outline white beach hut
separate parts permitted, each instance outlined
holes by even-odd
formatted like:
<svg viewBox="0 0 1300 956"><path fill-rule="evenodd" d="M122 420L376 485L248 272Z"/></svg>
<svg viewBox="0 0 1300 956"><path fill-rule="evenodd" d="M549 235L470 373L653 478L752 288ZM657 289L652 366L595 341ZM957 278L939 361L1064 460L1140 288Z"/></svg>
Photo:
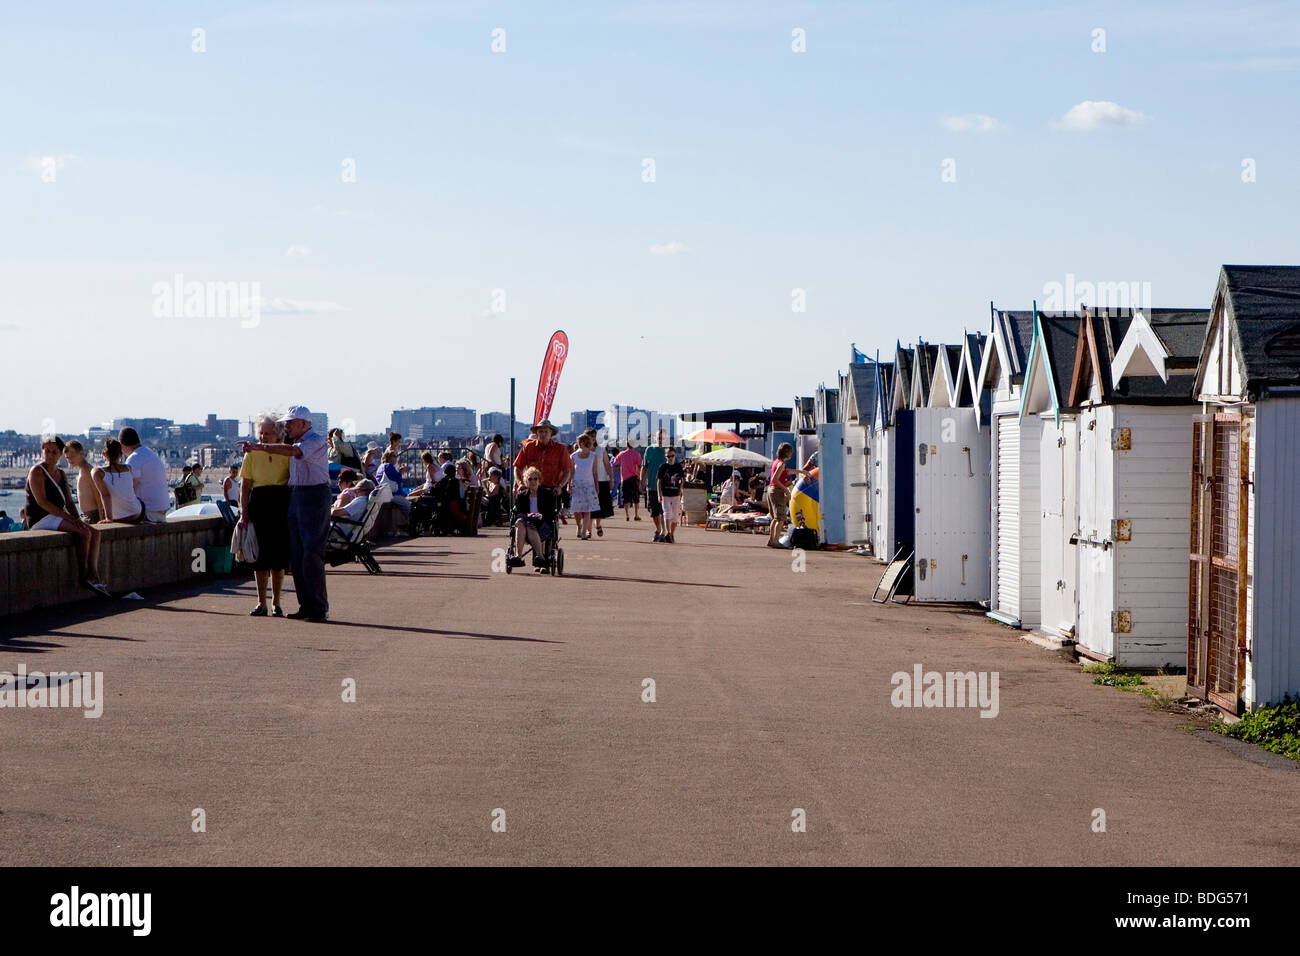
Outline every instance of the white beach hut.
<svg viewBox="0 0 1300 956"><path fill-rule="evenodd" d="M1191 457L1189 620L1187 643L1188 686L1191 692L1236 714L1300 694L1300 564L1296 544L1300 539L1300 503L1295 482L1300 466L1300 266L1222 266L1211 309L1208 332L1199 359L1194 388L1204 412L1194 424Z"/></svg>
<svg viewBox="0 0 1300 956"><path fill-rule="evenodd" d="M1070 382L1077 343L1078 318L1038 313L1035 306L1033 331L1020 398L1021 406L1017 441L1023 450L1027 432L1038 429L1039 618L1037 632L1063 642L1074 642L1078 612L1077 597L1076 546L1072 541L1078 530L1078 416L1066 407L1064 391ZM1009 580L1011 573L1007 568L1000 580ZM1010 508L1000 516L1004 521L1010 518ZM1022 608L1028 604L1021 595Z"/></svg>
<svg viewBox="0 0 1300 956"><path fill-rule="evenodd" d="M989 436L971 404L961 407L964 345L930 345L919 343L913 377L929 373L930 387L919 391L914 381L913 396L924 396L926 404L913 410L914 437L910 447L913 468L914 562L913 584L915 601L924 602L977 602L987 600L989 580Z"/></svg>
<svg viewBox="0 0 1300 956"><path fill-rule="evenodd" d="M990 424L991 478L990 617L1009 625L1032 630L1040 625L1040 581L1041 525L1039 460L1042 422L1036 414L1020 418L1021 400L1025 371L1034 337L1034 312L998 310L991 305L992 327L975 380L977 386L974 407Z"/></svg>
<svg viewBox="0 0 1300 956"><path fill-rule="evenodd" d="M904 454L903 461L907 467L900 470L899 461L900 434L904 443L910 447L912 436L912 420L909 403L913 350L897 345L894 362L886 369L885 365L878 365L881 383L878 389L878 413L873 424L872 457L872 529L874 554L883 561L892 560L904 540L910 542L912 535L912 474L909 455ZM904 487L900 496L900 483Z"/></svg>
<svg viewBox="0 0 1300 956"><path fill-rule="evenodd" d="M1154 309L1121 316L1086 315L1080 320L1076 356L1065 404L1078 410L1078 527L1072 539L1077 551L1077 654L1134 668L1184 667L1186 660L1187 609L1185 564L1190 526L1186 503L1189 496L1194 377L1209 314L1208 310Z"/></svg>
<svg viewBox="0 0 1300 956"><path fill-rule="evenodd" d="M871 446L874 418L878 411L876 391L879 376L875 361L851 362L847 371L840 376L840 420L843 424L842 450L844 530L844 543L852 547L872 546L872 489Z"/></svg>

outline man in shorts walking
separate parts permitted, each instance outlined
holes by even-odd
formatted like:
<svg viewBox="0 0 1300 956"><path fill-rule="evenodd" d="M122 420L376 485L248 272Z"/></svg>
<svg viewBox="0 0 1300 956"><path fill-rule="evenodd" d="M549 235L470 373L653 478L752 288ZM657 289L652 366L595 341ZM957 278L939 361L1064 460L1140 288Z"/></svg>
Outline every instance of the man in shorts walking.
<svg viewBox="0 0 1300 956"><path fill-rule="evenodd" d="M675 531L681 520L683 504L682 489L685 479L684 466L676 460L676 449L670 447L664 450L666 458L665 463L658 469L657 482L657 489L662 508L664 531L660 540L669 543L675 543Z"/></svg>
<svg viewBox="0 0 1300 956"><path fill-rule="evenodd" d="M657 488L657 477L659 468L663 465L666 459L663 446L664 434L661 428L657 433L657 444L646 448L643 458L640 474L642 487L646 490L648 507L655 526L654 542L664 541L663 509Z"/></svg>
<svg viewBox="0 0 1300 956"><path fill-rule="evenodd" d="M630 438L626 444L626 448L615 457L613 462L620 475L620 489L622 505L625 512L625 520L633 520L629 513L629 508L634 509L636 522L642 520L639 515L640 495L639 477L643 458L637 451Z"/></svg>

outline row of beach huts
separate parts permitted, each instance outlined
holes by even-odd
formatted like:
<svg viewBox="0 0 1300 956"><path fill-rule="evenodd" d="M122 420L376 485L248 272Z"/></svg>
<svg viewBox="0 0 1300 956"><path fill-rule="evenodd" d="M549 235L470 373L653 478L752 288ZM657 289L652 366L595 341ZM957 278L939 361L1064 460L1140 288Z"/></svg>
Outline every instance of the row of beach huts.
<svg viewBox="0 0 1300 956"><path fill-rule="evenodd" d="M803 452L819 448L822 541L857 548L889 563L877 599L979 603L998 621L1074 648L1079 656L1135 669L1186 668L1189 692L1234 714L1300 695L1300 355L1300 267L1223 266L1209 309L1082 308L1068 313L991 308L987 331L965 333L953 344L896 345L891 356L858 352L837 385L796 400L795 415Z"/></svg>

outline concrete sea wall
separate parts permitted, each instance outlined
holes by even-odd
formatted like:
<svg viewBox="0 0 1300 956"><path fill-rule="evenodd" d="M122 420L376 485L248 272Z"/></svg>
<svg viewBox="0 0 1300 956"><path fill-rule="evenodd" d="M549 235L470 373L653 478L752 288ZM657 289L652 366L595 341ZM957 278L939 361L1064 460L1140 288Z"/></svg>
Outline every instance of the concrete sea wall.
<svg viewBox="0 0 1300 956"><path fill-rule="evenodd" d="M100 524L101 544L99 567L101 576L114 595L150 587L187 581L212 574L212 562L204 561L208 571L195 571L195 549L228 546L230 531L221 516L180 518L157 525ZM103 599L79 583L75 536L61 532L27 531L0 535L0 617L37 608L65 605L74 601Z"/></svg>

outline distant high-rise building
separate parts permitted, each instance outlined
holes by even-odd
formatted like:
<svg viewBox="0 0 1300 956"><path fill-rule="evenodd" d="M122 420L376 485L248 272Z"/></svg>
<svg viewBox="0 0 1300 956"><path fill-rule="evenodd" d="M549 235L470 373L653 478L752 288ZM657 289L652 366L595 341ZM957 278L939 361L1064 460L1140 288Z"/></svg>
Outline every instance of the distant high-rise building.
<svg viewBox="0 0 1300 956"><path fill-rule="evenodd" d="M575 434L580 434L588 428L595 428L599 429L603 426L606 415L604 410L587 410L571 412L570 429Z"/></svg>
<svg viewBox="0 0 1300 956"><path fill-rule="evenodd" d="M234 419L220 419L213 413L208 413L205 425L208 434L216 438L233 440L238 437L239 421Z"/></svg>
<svg viewBox="0 0 1300 956"><path fill-rule="evenodd" d="M327 413L317 411L313 411L311 416L312 420L312 430L317 434L323 437L328 434L329 426L329 417Z"/></svg>
<svg viewBox="0 0 1300 956"><path fill-rule="evenodd" d="M493 433L509 437L510 419L509 414L505 412L491 412L480 415L480 433L490 437ZM530 425L516 420L514 424L514 438L516 442L522 441L528 437Z"/></svg>
<svg viewBox="0 0 1300 956"><path fill-rule="evenodd" d="M655 441L657 431L663 428L665 444L676 444L678 433L677 415L638 408L634 406L615 404L604 414L603 424L607 430L607 441L620 443L630 440L640 444L648 444Z"/></svg>
<svg viewBox="0 0 1300 956"><path fill-rule="evenodd" d="M414 409L393 410L390 429L410 439L424 440L465 439L477 434L477 414L474 409L463 407L433 406Z"/></svg>
<svg viewBox="0 0 1300 956"><path fill-rule="evenodd" d="M125 427L130 427L135 429L142 440L166 436L174 424L174 420L158 418L119 418L113 420L112 429L118 431Z"/></svg>

